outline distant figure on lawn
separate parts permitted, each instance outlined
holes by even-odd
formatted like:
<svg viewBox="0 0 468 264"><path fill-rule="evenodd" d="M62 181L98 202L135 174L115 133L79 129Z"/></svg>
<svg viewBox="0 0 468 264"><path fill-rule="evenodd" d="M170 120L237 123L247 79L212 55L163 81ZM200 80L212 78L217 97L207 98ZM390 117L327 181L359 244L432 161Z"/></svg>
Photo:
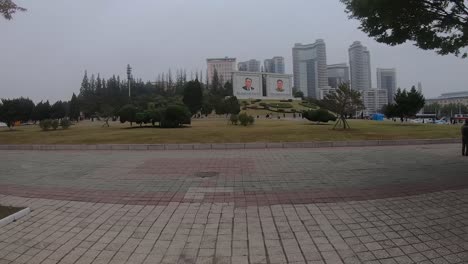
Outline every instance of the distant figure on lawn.
<svg viewBox="0 0 468 264"><path fill-rule="evenodd" d="M464 156L468 156L468 120L465 120L465 124L463 125L461 130L462 134L462 155Z"/></svg>

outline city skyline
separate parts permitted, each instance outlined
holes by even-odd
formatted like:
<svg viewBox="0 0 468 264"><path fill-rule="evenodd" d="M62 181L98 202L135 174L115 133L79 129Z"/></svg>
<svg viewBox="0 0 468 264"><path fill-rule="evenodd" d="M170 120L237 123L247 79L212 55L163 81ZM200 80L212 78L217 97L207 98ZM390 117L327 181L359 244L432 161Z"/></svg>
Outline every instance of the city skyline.
<svg viewBox="0 0 468 264"><path fill-rule="evenodd" d="M134 77L153 81L159 73L182 68L191 73L206 69L206 58L231 56L240 61L256 58L270 58L274 55L285 57L286 73L292 73L291 47L297 42L310 43L319 38L326 39L328 64L348 62L347 47L357 39L372 52L372 87L376 87L376 68L398 68L398 87L409 88L421 81L424 86L424 93L427 98L436 97L442 93L467 90L468 77L465 73L468 66L468 61L450 55L440 56L431 51L423 51L408 43L394 47L378 43L359 30L357 21L348 19L342 4L337 1L321 0L295 3L260 0L253 3L243 0L218 3L175 1L141 1L138 9L130 3L121 0L96 2L87 0L72 2L53 0L47 5L32 1L19 0L18 4L27 8L27 12L19 13L13 20L1 22L2 48L7 51L0 62L0 89L2 97L8 98L26 96L36 101L45 100L69 100L73 91L78 94L83 72L98 73L107 78L115 74L125 78L126 64L133 66ZM274 30L269 27L271 14L287 14L294 12L294 19L285 19L275 25ZM240 19L245 5L249 6L251 12L257 14L247 21ZM206 35L220 35L207 41ZM212 21L222 21L222 27ZM122 37L131 33L131 38Z"/></svg>

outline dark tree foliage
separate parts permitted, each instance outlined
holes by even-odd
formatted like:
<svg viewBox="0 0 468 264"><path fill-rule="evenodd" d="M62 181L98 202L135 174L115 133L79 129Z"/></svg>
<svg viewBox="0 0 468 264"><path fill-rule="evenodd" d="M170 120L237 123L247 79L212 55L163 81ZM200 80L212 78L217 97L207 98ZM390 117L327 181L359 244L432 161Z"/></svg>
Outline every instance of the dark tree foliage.
<svg viewBox="0 0 468 264"><path fill-rule="evenodd" d="M19 11L26 11L26 9L17 5L11 0L0 0L0 14L2 14L5 19L10 20L12 19L13 15L14 14Z"/></svg>
<svg viewBox="0 0 468 264"><path fill-rule="evenodd" d="M32 114L31 119L34 121L39 121L51 118L51 107L49 101L44 102L40 101L35 107Z"/></svg>
<svg viewBox="0 0 468 264"><path fill-rule="evenodd" d="M388 117L397 117L404 118L413 117L424 107L425 103L425 99L423 95L413 86L409 92L405 89L404 90L398 89L396 94L394 98L396 103L387 105L384 110L384 114Z"/></svg>
<svg viewBox="0 0 468 264"><path fill-rule="evenodd" d="M226 98L223 103L224 107L225 113L230 114L239 114L240 110L241 111L239 102L238 101L237 97L233 96L229 96L231 97Z"/></svg>
<svg viewBox="0 0 468 264"><path fill-rule="evenodd" d="M325 108L333 112L338 115L338 122L335 124L334 129L341 124L344 130L350 128L346 118L355 114L356 112L364 109L364 105L361 98L361 95L358 91L350 89L348 83L341 83L335 91L330 93L326 95L323 101Z"/></svg>
<svg viewBox="0 0 468 264"><path fill-rule="evenodd" d="M193 81L190 81L186 84L183 95L183 102L189 109L192 114L193 115L198 113L202 107L203 101L203 93L201 85L197 78Z"/></svg>
<svg viewBox="0 0 468 264"><path fill-rule="evenodd" d="M66 115L67 109L67 105L66 103L61 101L57 101L51 106L50 111L50 117L53 119L61 119L65 117Z"/></svg>
<svg viewBox="0 0 468 264"><path fill-rule="evenodd" d="M185 124L190 124L191 122L191 113L187 107L179 105L169 105L165 110L162 119L160 123L160 126L166 128L176 128L181 126Z"/></svg>
<svg viewBox="0 0 468 264"><path fill-rule="evenodd" d="M379 42L391 45L396 45L404 43L407 41L414 41L416 46L425 50L436 50L437 53L442 55L451 54L458 56L467 57L466 47L468 46L468 12L467 1L463 0L341 0L346 6L346 11L350 17L359 20L361 25L360 29Z"/></svg>
<svg viewBox="0 0 468 264"><path fill-rule="evenodd" d="M31 99L21 97L16 99L2 99L2 103L0 105L0 122L4 122L10 129L14 126L14 123L18 121L25 122L30 120L35 106Z"/></svg>
<svg viewBox="0 0 468 264"><path fill-rule="evenodd" d="M138 111L138 110L134 105L128 104L124 106L119 110L118 114L120 118L120 121L121 123L130 122L131 127L133 124L133 122L136 122L136 114Z"/></svg>
<svg viewBox="0 0 468 264"><path fill-rule="evenodd" d="M79 102L77 97L74 92L69 103L69 116L70 120L73 120L78 121L80 116L80 109Z"/></svg>

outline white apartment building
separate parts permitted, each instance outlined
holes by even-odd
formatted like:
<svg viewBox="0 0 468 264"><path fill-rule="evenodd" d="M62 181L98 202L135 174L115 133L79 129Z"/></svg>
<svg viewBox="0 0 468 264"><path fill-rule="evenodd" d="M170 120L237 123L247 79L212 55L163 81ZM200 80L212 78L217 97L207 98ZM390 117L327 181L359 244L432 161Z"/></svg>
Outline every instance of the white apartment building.
<svg viewBox="0 0 468 264"><path fill-rule="evenodd" d="M269 73L273 73L284 74L285 72L285 66L284 57L278 56L276 56L271 59L268 59L264 60L264 71Z"/></svg>
<svg viewBox="0 0 468 264"><path fill-rule="evenodd" d="M223 58L211 58L207 59L207 66L208 82L211 83L214 75L215 69L217 70L218 76L223 82L230 81L231 81L232 75L233 72L236 71L236 58L232 58L227 57Z"/></svg>
<svg viewBox="0 0 468 264"><path fill-rule="evenodd" d="M239 62L238 66L238 70L240 71L255 72L260 72L260 66L261 62L257 60L253 59L251 59L251 60L243 62Z"/></svg>
<svg viewBox="0 0 468 264"><path fill-rule="evenodd" d="M377 88L387 90L388 102L393 104L394 100L394 96L396 92L397 86L396 69L394 68L389 69L377 68Z"/></svg>
<svg viewBox="0 0 468 264"><path fill-rule="evenodd" d="M349 48L350 72L351 80L351 88L355 90L362 91L371 89L372 82L371 81L371 72L370 53L365 46L362 45L360 41L355 41Z"/></svg>
<svg viewBox="0 0 468 264"><path fill-rule="evenodd" d="M314 44L304 44L296 43L292 50L293 56L293 64L294 86L297 89L303 92L306 97L308 96L314 98L320 98L320 89L328 87L327 68L326 46L324 40L318 39Z"/></svg>
<svg viewBox="0 0 468 264"><path fill-rule="evenodd" d="M341 64L336 64L328 65L327 67L328 85L332 88L338 88L339 85L343 83L349 83L350 81L349 72L349 68L347 64L345 63L339 63Z"/></svg>
<svg viewBox="0 0 468 264"><path fill-rule="evenodd" d="M371 89L367 90L361 91L361 94L365 108L363 111L364 115L365 116L369 116L376 113L380 113L383 106L388 104L388 101L387 90L383 89Z"/></svg>

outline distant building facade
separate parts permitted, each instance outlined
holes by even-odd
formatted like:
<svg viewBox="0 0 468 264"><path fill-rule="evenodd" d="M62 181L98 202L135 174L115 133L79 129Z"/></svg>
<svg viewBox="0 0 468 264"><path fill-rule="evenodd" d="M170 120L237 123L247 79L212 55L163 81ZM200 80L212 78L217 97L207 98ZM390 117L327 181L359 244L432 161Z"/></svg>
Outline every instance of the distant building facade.
<svg viewBox="0 0 468 264"><path fill-rule="evenodd" d="M258 72L260 72L260 61L253 59L251 59L251 60L243 62L239 62L238 67L238 71Z"/></svg>
<svg viewBox="0 0 468 264"><path fill-rule="evenodd" d="M462 91L460 92L453 92L441 94L439 97L430 99L426 99L426 104L438 103L439 104L443 106L445 105L452 104L459 104L468 105L468 91Z"/></svg>
<svg viewBox="0 0 468 264"><path fill-rule="evenodd" d="M349 68L346 63L342 63L340 64L336 64L328 65L327 67L328 85L332 88L338 88L338 86L342 83L349 83L350 81L349 72Z"/></svg>
<svg viewBox="0 0 468 264"><path fill-rule="evenodd" d="M293 56L293 64L294 86L297 89L303 92L306 97L308 96L316 99L320 98L320 89L328 87L327 68L326 49L325 40L319 39L314 43L305 45L298 43L296 43L292 50Z"/></svg>
<svg viewBox="0 0 468 264"><path fill-rule="evenodd" d="M336 88L326 87L328 88L321 88L320 91L320 95L318 99L323 100L327 94L331 93L332 92L336 91Z"/></svg>
<svg viewBox="0 0 468 264"><path fill-rule="evenodd" d="M223 58L211 58L207 59L207 72L208 82L210 83L212 82L215 70L216 69L219 78L223 80L224 82L229 81L231 80L232 74L236 69L236 58L232 58L227 57Z"/></svg>
<svg viewBox="0 0 468 264"><path fill-rule="evenodd" d="M278 56L277 56L270 59L268 59L264 60L264 71L269 73L273 73L284 74L285 72L285 66L284 57Z"/></svg>
<svg viewBox="0 0 468 264"><path fill-rule="evenodd" d="M351 88L355 90L362 91L371 89L372 82L371 81L371 72L370 53L366 47L362 45L360 41L355 41L349 48L348 53L349 51L350 78L351 76Z"/></svg>
<svg viewBox="0 0 468 264"><path fill-rule="evenodd" d="M364 116L369 116L376 113L380 113L383 106L388 104L388 101L387 90L383 89L368 89L370 90L365 90L361 92L362 97L365 108L365 110L363 110Z"/></svg>
<svg viewBox="0 0 468 264"><path fill-rule="evenodd" d="M377 68L377 88L379 89L383 89L387 90L388 102L393 104L394 100L394 96L396 92L397 86L396 81L397 83L396 70L397 69L393 68L389 69Z"/></svg>

